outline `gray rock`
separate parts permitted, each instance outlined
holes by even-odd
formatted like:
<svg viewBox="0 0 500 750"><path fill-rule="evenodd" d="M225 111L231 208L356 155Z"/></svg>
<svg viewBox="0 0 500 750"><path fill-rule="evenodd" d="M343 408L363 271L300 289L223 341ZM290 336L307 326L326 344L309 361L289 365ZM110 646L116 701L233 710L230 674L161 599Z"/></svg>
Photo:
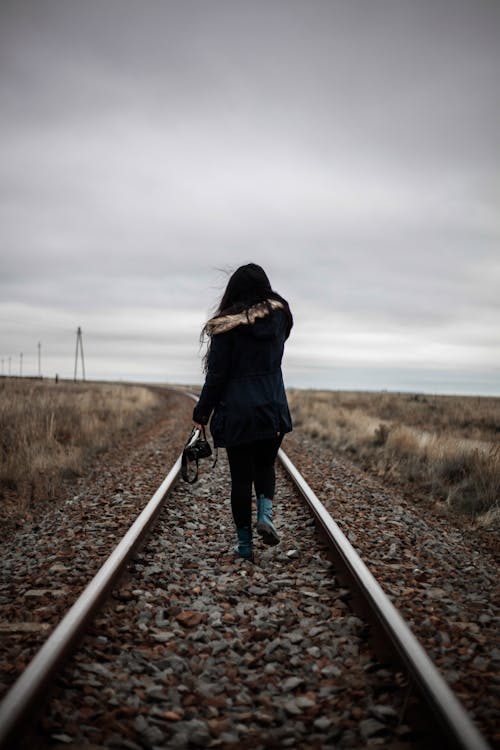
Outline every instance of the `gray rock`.
<svg viewBox="0 0 500 750"><path fill-rule="evenodd" d="M386 735L388 731L385 725L375 719L369 718L360 721L359 725L359 729L363 739L367 740L372 737Z"/></svg>
<svg viewBox="0 0 500 750"><path fill-rule="evenodd" d="M152 633L152 637L156 642L161 643L165 643L175 637L173 633L169 631L163 631L159 632L156 632Z"/></svg>
<svg viewBox="0 0 500 750"><path fill-rule="evenodd" d="M196 687L196 692L201 696L205 698L210 698L213 696L214 692L212 683L204 681L198 681Z"/></svg>
<svg viewBox="0 0 500 750"><path fill-rule="evenodd" d="M180 674L188 670L189 667L185 660L178 656L174 655L166 659L162 660L162 668L168 668L172 669L175 674Z"/></svg>
<svg viewBox="0 0 500 750"><path fill-rule="evenodd" d="M68 744L73 742L73 738L68 735L64 734L54 734L53 736L52 734L52 739L65 744Z"/></svg>
<svg viewBox="0 0 500 750"><path fill-rule="evenodd" d="M293 690L303 683L305 681L301 678L297 677L289 677L283 682L281 686L284 691L289 691Z"/></svg>
<svg viewBox="0 0 500 750"><path fill-rule="evenodd" d="M302 709L312 708L316 705L315 701L311 699L306 696L299 696L296 700L297 705Z"/></svg>
<svg viewBox="0 0 500 750"><path fill-rule="evenodd" d="M341 670L337 667L333 665L329 665L321 669L321 674L325 676L326 677L338 677L342 674Z"/></svg>
<svg viewBox="0 0 500 750"><path fill-rule="evenodd" d="M223 639L222 640L214 642L212 646L212 653L215 657L216 656L220 653L228 649L229 645L227 640Z"/></svg>
<svg viewBox="0 0 500 750"><path fill-rule="evenodd" d="M275 650L281 646L282 646L282 639L280 638L276 638L270 642L266 647L265 649L265 653L266 657L270 656Z"/></svg>
<svg viewBox="0 0 500 750"><path fill-rule="evenodd" d="M267 594L268 592L267 588L260 587L256 586L250 586L248 590L248 592L252 595L257 596L261 596Z"/></svg>
<svg viewBox="0 0 500 750"><path fill-rule="evenodd" d="M383 721L389 719L398 719L399 717L398 713L392 706L384 705L375 705L370 708L370 713L375 717Z"/></svg>
<svg viewBox="0 0 500 750"><path fill-rule="evenodd" d="M122 736L112 735L107 741L107 745L113 748L117 748L120 750L143 750L143 745L139 745L130 740L126 739ZM88 750L92 750L91 746ZM97 750L101 750L100 746Z"/></svg>
<svg viewBox="0 0 500 750"><path fill-rule="evenodd" d="M155 746L162 746L166 738L166 734L159 729L159 727L153 725L149 725L146 730L142 735L147 741L150 745Z"/></svg>
<svg viewBox="0 0 500 750"><path fill-rule="evenodd" d="M143 715L138 715L135 719L133 723L135 730L141 735L145 734L146 730L148 729L148 725L147 721Z"/></svg>
<svg viewBox="0 0 500 750"><path fill-rule="evenodd" d="M154 686L149 687L145 690L148 699L155 701L165 701L165 690L162 686L158 686L154 685Z"/></svg>
<svg viewBox="0 0 500 750"><path fill-rule="evenodd" d="M290 642L294 644L300 643L304 638L305 637L303 632L298 630L289 633L287 637Z"/></svg>
<svg viewBox="0 0 500 750"><path fill-rule="evenodd" d="M283 707L288 714L293 715L298 715L302 713L302 708L298 705L296 700L290 700L285 703Z"/></svg>
<svg viewBox="0 0 500 750"><path fill-rule="evenodd" d="M169 740L168 745L169 748L173 748L175 750L185 750L189 745L189 736L187 731L183 729L179 729Z"/></svg>
<svg viewBox="0 0 500 750"><path fill-rule="evenodd" d="M481 656L476 656L472 662L472 666L476 669L480 670L481 671L485 671L488 669L489 663L488 659L485 658Z"/></svg>
<svg viewBox="0 0 500 750"><path fill-rule="evenodd" d="M211 742L211 738L209 728L206 722L198 719L193 719L188 722L185 722L185 727L188 733L189 741L196 746L205 747Z"/></svg>
<svg viewBox="0 0 500 750"><path fill-rule="evenodd" d="M331 725L331 720L326 717L319 717L314 721L313 726L317 729L321 731L324 731L328 729Z"/></svg>
<svg viewBox="0 0 500 750"><path fill-rule="evenodd" d="M234 744L234 745L238 743L240 739L240 735L233 731L231 732L224 732L219 735L218 740L223 744Z"/></svg>

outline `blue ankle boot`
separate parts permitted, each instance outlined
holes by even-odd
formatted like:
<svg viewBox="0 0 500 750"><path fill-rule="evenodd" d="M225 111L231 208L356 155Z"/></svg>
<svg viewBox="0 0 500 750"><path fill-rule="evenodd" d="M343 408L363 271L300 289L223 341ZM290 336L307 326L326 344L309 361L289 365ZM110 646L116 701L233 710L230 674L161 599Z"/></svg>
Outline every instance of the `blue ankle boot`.
<svg viewBox="0 0 500 750"><path fill-rule="evenodd" d="M257 520L257 531L262 537L263 542L268 545L277 545L280 541L278 534L272 522L272 500L262 495L257 500L258 519Z"/></svg>
<svg viewBox="0 0 500 750"><path fill-rule="evenodd" d="M238 544L235 550L239 556L245 559L253 560L253 553L252 532L251 528L247 527L243 527L241 528L237 528Z"/></svg>

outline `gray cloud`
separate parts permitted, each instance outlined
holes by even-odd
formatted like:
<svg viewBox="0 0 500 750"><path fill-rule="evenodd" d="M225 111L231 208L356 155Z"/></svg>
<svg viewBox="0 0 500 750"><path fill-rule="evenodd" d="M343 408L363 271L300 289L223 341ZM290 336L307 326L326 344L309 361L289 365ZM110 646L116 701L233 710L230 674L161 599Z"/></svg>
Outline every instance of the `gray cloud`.
<svg viewBox="0 0 500 750"><path fill-rule="evenodd" d="M197 334L226 280L218 270L253 260L264 265L276 287L292 302L296 316L295 334L288 345L293 377L308 383L307 368L335 385L335 372L356 362L361 384L363 368L403 365L418 373L427 368L500 368L498 352L500 259L498 142L500 103L498 99L500 6L496 3L463 1L358 3L314 2L95 2L70 4L57 0L3 3L0 10L0 220L1 224L0 345L3 359L42 336L54 353L49 366L62 368L58 335L72 337L77 324L84 326L100 377L115 377L125 372L161 377L161 365L176 361L178 377L199 378ZM141 345L141 356L128 365L126 353Z"/></svg>

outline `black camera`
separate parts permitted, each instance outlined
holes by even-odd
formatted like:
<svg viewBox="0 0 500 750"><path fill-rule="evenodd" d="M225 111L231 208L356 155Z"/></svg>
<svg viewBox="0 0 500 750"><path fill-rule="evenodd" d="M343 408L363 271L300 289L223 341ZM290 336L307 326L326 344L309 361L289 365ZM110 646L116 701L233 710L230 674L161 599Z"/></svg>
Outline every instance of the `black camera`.
<svg viewBox="0 0 500 750"><path fill-rule="evenodd" d="M202 438L198 438L191 446L186 447L185 451L188 461L195 461L201 458L211 457L212 451L210 445L207 440Z"/></svg>
<svg viewBox="0 0 500 750"><path fill-rule="evenodd" d="M197 481L198 475L198 459L210 457L213 453L210 445L206 439L205 428L202 426L202 433L196 428L194 428L183 451L181 465L181 473L184 480L191 484Z"/></svg>

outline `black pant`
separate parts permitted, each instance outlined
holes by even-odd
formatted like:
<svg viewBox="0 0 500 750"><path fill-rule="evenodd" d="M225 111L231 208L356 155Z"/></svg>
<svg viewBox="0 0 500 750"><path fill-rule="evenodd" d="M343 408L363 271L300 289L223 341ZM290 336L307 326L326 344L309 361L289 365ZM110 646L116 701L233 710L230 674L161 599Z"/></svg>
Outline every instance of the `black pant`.
<svg viewBox="0 0 500 750"><path fill-rule="evenodd" d="M275 471L274 464L283 436L279 435L273 438L226 448L229 462L232 483L231 490L231 505L234 521L238 528L251 526L252 506L252 485L254 486L257 498L262 495L273 500L275 488Z"/></svg>

